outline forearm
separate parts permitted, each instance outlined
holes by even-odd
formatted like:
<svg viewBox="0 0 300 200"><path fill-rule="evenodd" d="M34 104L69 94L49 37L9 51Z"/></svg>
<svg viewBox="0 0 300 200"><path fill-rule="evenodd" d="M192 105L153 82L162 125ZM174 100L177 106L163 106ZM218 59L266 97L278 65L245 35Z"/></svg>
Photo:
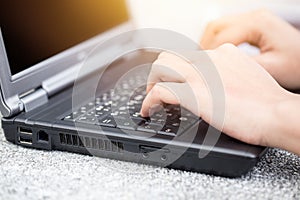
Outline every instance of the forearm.
<svg viewBox="0 0 300 200"><path fill-rule="evenodd" d="M300 95L293 94L289 93L286 101L280 102L276 107L274 116L277 121L273 123L277 124L274 136L270 135L272 143L274 143L269 145L272 146L287 150L300 155Z"/></svg>

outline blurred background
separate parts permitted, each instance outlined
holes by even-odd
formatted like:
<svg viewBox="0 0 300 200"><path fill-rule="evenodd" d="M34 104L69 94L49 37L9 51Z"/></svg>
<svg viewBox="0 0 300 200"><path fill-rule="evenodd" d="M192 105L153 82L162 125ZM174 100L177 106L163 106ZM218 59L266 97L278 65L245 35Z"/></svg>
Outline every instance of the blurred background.
<svg viewBox="0 0 300 200"><path fill-rule="evenodd" d="M267 8L296 26L300 27L300 0L183 0L152 0L146 1L142 0L127 0L130 11L136 28L162 28L176 31L185 35L197 42L199 41L206 24L210 21L223 15L234 13L239 13L260 8Z"/></svg>

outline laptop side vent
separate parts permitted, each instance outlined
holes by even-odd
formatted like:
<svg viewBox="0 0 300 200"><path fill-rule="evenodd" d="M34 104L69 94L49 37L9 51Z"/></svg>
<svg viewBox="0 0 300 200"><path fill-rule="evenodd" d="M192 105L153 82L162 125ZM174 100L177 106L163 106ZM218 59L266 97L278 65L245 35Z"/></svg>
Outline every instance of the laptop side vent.
<svg viewBox="0 0 300 200"><path fill-rule="evenodd" d="M123 143L121 142L114 141L105 139L96 138L85 136L81 136L70 134L63 133L59 133L59 136L60 144L65 145L75 146L78 147L82 147L99 150L115 152L122 153L124 149Z"/></svg>

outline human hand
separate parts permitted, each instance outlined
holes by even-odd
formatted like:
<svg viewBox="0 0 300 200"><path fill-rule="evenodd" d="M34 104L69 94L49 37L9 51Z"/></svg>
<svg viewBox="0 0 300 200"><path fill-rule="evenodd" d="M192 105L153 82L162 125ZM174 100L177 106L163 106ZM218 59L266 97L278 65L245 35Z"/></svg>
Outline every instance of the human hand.
<svg viewBox="0 0 300 200"><path fill-rule="evenodd" d="M209 88L206 87L205 80L192 65L192 64L173 54L163 52L153 64L148 80L147 95L143 103L141 111L142 116L148 116L153 105L166 103L169 104L180 104L210 124L231 136L242 141L253 144L277 147L283 142L277 139L282 135L279 128L279 124L280 118L277 113L277 105L284 101L289 97L290 93L283 89L270 75L266 70L249 57L241 52L238 48L230 44L225 44L214 50L206 51L201 52L206 53L214 64L218 72L223 84L225 96L225 111L224 126L217 121L213 121L213 112L218 112L218 110L214 110L211 99ZM196 104L189 103L194 95ZM188 93L188 87L192 89L193 94ZM198 59L197 63L201 63L201 58Z"/></svg>
<svg viewBox="0 0 300 200"><path fill-rule="evenodd" d="M246 43L256 46L260 49L260 54L253 58L268 71L278 82L282 86L289 89L300 89L300 32L282 19L265 10L258 10L235 16L229 16L218 19L209 23L202 37L201 44L202 48L207 49L213 49L225 43L231 43L235 45Z"/></svg>

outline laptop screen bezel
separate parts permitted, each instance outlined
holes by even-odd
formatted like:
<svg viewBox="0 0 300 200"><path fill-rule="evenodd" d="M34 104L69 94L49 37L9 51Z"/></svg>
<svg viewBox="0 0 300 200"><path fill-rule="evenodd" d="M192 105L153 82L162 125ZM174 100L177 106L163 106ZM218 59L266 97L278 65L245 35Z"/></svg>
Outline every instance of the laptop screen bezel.
<svg viewBox="0 0 300 200"><path fill-rule="evenodd" d="M128 10L128 4L127 6L128 16L128 20L123 23L116 26L98 35L72 47L57 54L18 73L14 75L12 75L10 68L8 59L5 48L3 37L0 28L0 85L1 93L0 95L2 107L1 106L2 115L7 117L13 114L12 110L15 110L19 108L20 99L20 95L37 88L41 86L44 81L52 77L81 63L84 59L83 55L87 55L92 48L100 42L120 33L132 30L134 26L131 17L130 13ZM9 114L6 112L3 113L3 110L8 110ZM74 79L76 78L77 74L74 74Z"/></svg>

